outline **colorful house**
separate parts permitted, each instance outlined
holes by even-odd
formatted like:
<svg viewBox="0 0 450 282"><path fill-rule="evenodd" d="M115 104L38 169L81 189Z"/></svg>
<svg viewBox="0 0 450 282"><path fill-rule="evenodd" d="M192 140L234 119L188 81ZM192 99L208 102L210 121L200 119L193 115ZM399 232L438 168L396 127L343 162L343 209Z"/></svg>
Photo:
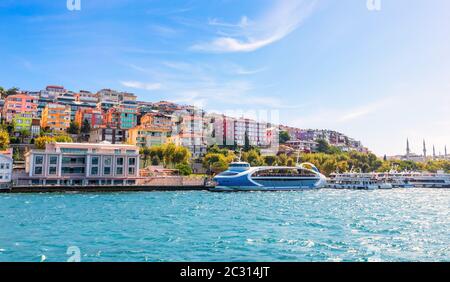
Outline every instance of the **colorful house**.
<svg viewBox="0 0 450 282"><path fill-rule="evenodd" d="M41 126L43 128L48 128L53 131L60 132L66 131L70 124L71 109L70 106L53 103L49 103L51 104L47 104L42 113Z"/></svg>
<svg viewBox="0 0 450 282"><path fill-rule="evenodd" d="M2 112L3 118L8 122L12 122L14 115L18 113L29 113L36 116L37 110L37 98L26 94L17 94L15 95L11 95L6 97Z"/></svg>
<svg viewBox="0 0 450 282"><path fill-rule="evenodd" d="M160 145L166 143L169 130L163 128L151 127L138 126L128 130L128 143L134 145L141 147L150 147Z"/></svg>
<svg viewBox="0 0 450 282"><path fill-rule="evenodd" d="M171 130L173 125L172 118L171 116L160 113L147 113L141 117L140 123L142 126L147 127L162 128L167 130Z"/></svg>
<svg viewBox="0 0 450 282"><path fill-rule="evenodd" d="M112 128L127 129L131 129L137 125L137 109L133 107L121 106L117 106L108 110L106 114L106 122L107 126Z"/></svg>
<svg viewBox="0 0 450 282"><path fill-rule="evenodd" d="M75 121L80 127L82 126L84 121L87 120L89 124L91 129L94 129L102 127L103 123L103 114L101 110L100 109L82 108L80 110L79 108L75 116Z"/></svg>
<svg viewBox="0 0 450 282"><path fill-rule="evenodd" d="M14 126L14 130L15 132L19 132L24 130L28 130L31 134L31 129L33 117L33 114L31 113L17 113L13 115L13 117L12 121Z"/></svg>

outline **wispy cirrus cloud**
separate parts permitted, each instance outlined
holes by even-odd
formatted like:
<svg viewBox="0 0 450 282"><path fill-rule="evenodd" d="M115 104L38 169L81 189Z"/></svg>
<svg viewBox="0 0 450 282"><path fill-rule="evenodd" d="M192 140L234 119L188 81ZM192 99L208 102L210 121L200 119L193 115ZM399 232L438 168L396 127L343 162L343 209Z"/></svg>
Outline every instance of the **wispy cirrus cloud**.
<svg viewBox="0 0 450 282"><path fill-rule="evenodd" d="M193 45L190 49L195 51L217 53L244 52L251 52L276 42L282 39L298 28L304 20L312 11L316 2L315 0L285 0L276 2L275 6L270 9L267 13L253 21L244 15L239 22L235 24L226 23L215 19L209 21L209 25L223 29L218 32L222 35L207 42L204 42Z"/></svg>
<svg viewBox="0 0 450 282"><path fill-rule="evenodd" d="M121 85L122 85L129 88L145 90L151 91L158 90L162 88L162 84L160 83L150 83L135 81L120 81Z"/></svg>

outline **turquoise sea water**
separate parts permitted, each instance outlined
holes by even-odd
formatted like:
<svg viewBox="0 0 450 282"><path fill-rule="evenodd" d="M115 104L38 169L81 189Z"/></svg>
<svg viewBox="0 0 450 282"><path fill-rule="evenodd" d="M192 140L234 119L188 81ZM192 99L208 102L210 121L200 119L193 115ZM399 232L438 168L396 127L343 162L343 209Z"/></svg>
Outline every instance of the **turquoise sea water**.
<svg viewBox="0 0 450 282"><path fill-rule="evenodd" d="M184 192L121 193L101 194L0 194L0 261L65 261L70 257L66 253L69 246L76 246L81 250L81 261L450 261L450 190L414 189L375 191L341 191L324 189L319 191L234 193Z"/></svg>

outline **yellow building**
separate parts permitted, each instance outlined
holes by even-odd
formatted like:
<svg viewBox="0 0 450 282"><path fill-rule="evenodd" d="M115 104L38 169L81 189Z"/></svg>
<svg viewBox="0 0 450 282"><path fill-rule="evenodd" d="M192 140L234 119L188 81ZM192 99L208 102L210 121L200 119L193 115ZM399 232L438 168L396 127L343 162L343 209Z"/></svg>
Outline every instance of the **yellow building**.
<svg viewBox="0 0 450 282"><path fill-rule="evenodd" d="M166 143L169 130L161 128L149 127L138 126L128 130L128 144L136 145L142 147L150 147L160 145Z"/></svg>
<svg viewBox="0 0 450 282"><path fill-rule="evenodd" d="M66 105L59 104L53 103L48 103L45 107L42 113L41 123L41 127L44 128L48 127L51 131L61 132L66 131L70 125L70 121L71 111L70 106Z"/></svg>

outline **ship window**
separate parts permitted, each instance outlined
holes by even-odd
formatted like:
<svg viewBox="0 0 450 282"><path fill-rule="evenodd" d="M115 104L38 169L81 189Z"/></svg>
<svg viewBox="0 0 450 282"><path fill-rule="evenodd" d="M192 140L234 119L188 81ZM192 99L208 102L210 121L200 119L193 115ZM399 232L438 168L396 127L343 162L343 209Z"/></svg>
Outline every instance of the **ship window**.
<svg viewBox="0 0 450 282"><path fill-rule="evenodd" d="M235 172L223 172L218 175L220 176L233 176L239 174Z"/></svg>

